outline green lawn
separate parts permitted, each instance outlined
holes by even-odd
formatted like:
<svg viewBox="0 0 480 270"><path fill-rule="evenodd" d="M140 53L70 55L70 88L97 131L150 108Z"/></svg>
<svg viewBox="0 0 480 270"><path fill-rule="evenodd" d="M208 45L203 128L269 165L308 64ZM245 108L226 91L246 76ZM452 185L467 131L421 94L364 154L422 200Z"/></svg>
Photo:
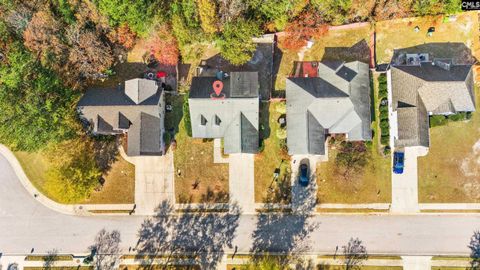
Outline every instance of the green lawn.
<svg viewBox="0 0 480 270"><path fill-rule="evenodd" d="M317 169L318 198L320 203L391 203L391 163L389 155L384 156L381 148L379 139L380 135L379 125L378 94L377 83L375 80L374 85L374 101L375 115L373 118L372 126L374 135L373 140L367 151L369 156L368 164L364 168L363 172L349 179L344 179L338 172L335 162L337 150L329 147L329 161L318 164Z"/></svg>
<svg viewBox="0 0 480 270"><path fill-rule="evenodd" d="M453 54L457 55L459 60L463 60L468 56L464 44L476 54L478 49L477 45L478 31L478 14L475 12L465 12L457 15L457 21L442 23L443 16L430 16L415 18L411 18L382 21L376 23L376 51L377 63L386 63L390 61L394 53L394 49L408 48L418 46L418 47L409 49L408 52L425 52L432 53L435 57L450 56ZM435 27L435 31L430 38L426 34L429 27ZM428 45L428 43L442 43L446 46L440 46L433 44ZM418 33L414 31L415 26L419 26L420 30Z"/></svg>
<svg viewBox="0 0 480 270"><path fill-rule="evenodd" d="M122 204L134 202L134 193L135 179L134 166L126 161L118 155L116 161L112 163L111 168L106 172L104 174L105 183L103 187L100 191L95 191L92 193L90 198L72 203L90 203L94 204L105 203L117 203ZM46 180L46 173L50 165L48 161L41 152L35 152L31 153L25 152L14 152L27 176L33 185L43 194L55 201L60 202L61 196L45 188Z"/></svg>
<svg viewBox="0 0 480 270"><path fill-rule="evenodd" d="M213 140L194 139L188 136L184 124L183 117L181 120L177 126L178 132L175 136L177 145L174 151L175 181L175 194L177 203L185 203L189 202L193 203L206 202L228 202L228 190L229 186L228 179L229 173L228 164L217 164L213 163ZM174 102L174 110L182 110L182 100L183 96L178 96ZM180 112L173 112L170 114L180 114ZM178 115L173 117L178 119Z"/></svg>
<svg viewBox="0 0 480 270"><path fill-rule="evenodd" d="M303 61L335 60L350 61L358 60L369 64L369 50L368 43L370 39L371 27L368 26L352 29L331 30L317 40L316 39L313 47L305 52ZM286 77L292 72L294 61L298 61L299 59L297 52L281 49L281 38L279 38L279 42L280 52L275 56L280 63L279 64L278 72L274 86L275 86L274 90L285 90Z"/></svg>
<svg viewBox="0 0 480 270"><path fill-rule="evenodd" d="M472 114L472 118L467 122L450 122L445 126L439 126L430 128L430 148L428 154L424 157L419 157L418 162L419 192L419 203L459 203L463 202L474 203L480 202L480 166L479 162L480 158L480 113L477 111ZM479 104L480 99L477 94L476 104Z"/></svg>
<svg viewBox="0 0 480 270"><path fill-rule="evenodd" d="M262 102L260 109L260 131L264 140L264 150L255 156L255 202L283 202L288 203L290 196L290 177L291 173L290 164L290 157L286 151L281 149L281 140L277 134L287 130L282 131L278 120L282 115L285 116L286 110L285 102L274 102L272 103ZM276 169L280 169L280 175L277 182L273 181L273 175ZM278 134L280 137L285 134ZM271 192L269 188L273 188Z"/></svg>

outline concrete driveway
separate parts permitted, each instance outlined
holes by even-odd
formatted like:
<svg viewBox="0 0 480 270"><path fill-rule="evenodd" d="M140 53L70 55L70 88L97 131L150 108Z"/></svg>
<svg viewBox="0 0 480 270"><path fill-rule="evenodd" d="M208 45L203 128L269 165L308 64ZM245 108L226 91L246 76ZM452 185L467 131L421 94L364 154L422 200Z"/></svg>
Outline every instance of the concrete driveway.
<svg viewBox="0 0 480 270"><path fill-rule="evenodd" d="M426 149L422 147L407 147L404 149L405 153L404 173L400 174L392 173L392 198L391 213L414 213L419 212L418 197L418 169L417 158L426 154Z"/></svg>
<svg viewBox="0 0 480 270"><path fill-rule="evenodd" d="M135 210L135 214L142 215L153 215L156 207L163 201L168 200L174 203L174 176L173 153L172 151L168 151L164 156L148 156L136 157L134 158L135 166L135 202L136 206Z"/></svg>
<svg viewBox="0 0 480 270"><path fill-rule="evenodd" d="M229 190L230 202L237 202L244 214L255 214L254 180L254 154L230 154L228 159L229 163Z"/></svg>

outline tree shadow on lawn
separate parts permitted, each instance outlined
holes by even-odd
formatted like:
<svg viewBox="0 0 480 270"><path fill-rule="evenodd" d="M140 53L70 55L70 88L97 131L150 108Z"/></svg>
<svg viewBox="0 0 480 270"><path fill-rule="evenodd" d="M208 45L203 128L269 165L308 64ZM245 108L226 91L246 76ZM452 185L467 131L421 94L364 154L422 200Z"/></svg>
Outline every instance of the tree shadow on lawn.
<svg viewBox="0 0 480 270"><path fill-rule="evenodd" d="M366 40L364 39L349 47L325 47L325 51L321 61L330 61L335 60L348 62L351 61L358 61L362 62L369 63L370 55L370 48Z"/></svg>
<svg viewBox="0 0 480 270"><path fill-rule="evenodd" d="M141 263L148 266L144 269L154 269L153 262L155 256L163 256L165 259L163 266L174 265L177 258L184 258L186 254L188 259L192 260L203 269L215 269L225 252L224 251L226 247L232 248L232 241L235 236L235 232L238 226L240 210L237 204L230 204L230 211L226 213L198 212L193 209L189 209L184 213L176 215L173 205L166 201L164 201L157 207L155 216L146 219L141 226L138 233L139 239L136 246L136 249L139 255L146 255L146 257L138 256L142 259Z"/></svg>

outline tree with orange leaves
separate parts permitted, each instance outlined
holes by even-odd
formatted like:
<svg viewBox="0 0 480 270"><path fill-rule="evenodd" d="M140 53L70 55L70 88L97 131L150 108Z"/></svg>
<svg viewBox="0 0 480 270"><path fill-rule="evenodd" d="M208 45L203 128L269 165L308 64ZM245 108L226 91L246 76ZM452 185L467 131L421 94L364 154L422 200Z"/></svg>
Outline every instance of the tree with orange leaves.
<svg viewBox="0 0 480 270"><path fill-rule="evenodd" d="M124 23L117 28L117 39L118 43L119 43L127 49L130 49L134 46L135 42L136 36L135 32L132 31L128 25L129 24Z"/></svg>
<svg viewBox="0 0 480 270"><path fill-rule="evenodd" d="M176 65L178 61L179 55L179 51L177 42L176 38L172 35L172 31L168 25L164 24L157 29L155 34L151 35L151 38L148 39L145 44L145 49L147 49L151 55L153 55L157 61L158 61L162 64L169 65Z"/></svg>
<svg viewBox="0 0 480 270"><path fill-rule="evenodd" d="M299 15L291 22L287 25L285 29L285 33L284 37L280 39L280 46L286 49L293 50L298 50L305 46L308 40L312 38L318 38L325 34L328 30L328 26L324 23L318 12L312 9L307 9Z"/></svg>

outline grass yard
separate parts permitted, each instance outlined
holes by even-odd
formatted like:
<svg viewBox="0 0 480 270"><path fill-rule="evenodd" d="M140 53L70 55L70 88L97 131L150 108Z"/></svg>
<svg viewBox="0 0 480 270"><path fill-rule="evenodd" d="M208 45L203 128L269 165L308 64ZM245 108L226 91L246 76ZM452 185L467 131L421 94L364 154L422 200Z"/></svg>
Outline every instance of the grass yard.
<svg viewBox="0 0 480 270"><path fill-rule="evenodd" d="M469 267L443 267L433 266L432 265L431 270L467 270L472 268Z"/></svg>
<svg viewBox="0 0 480 270"><path fill-rule="evenodd" d="M369 64L369 44L371 29L370 25L353 29L347 29L331 30L314 43L313 47L305 52L303 60L305 61L322 60L334 60L351 61L358 60ZM278 73L274 85L276 90L285 90L286 78L292 71L295 62L300 60L297 52L287 50L277 49L275 57L275 62L274 67L278 67Z"/></svg>
<svg viewBox="0 0 480 270"><path fill-rule="evenodd" d="M281 116L285 117L286 109L285 102L262 102L260 106L260 131L264 140L264 150L255 156L255 202L274 202L278 203L282 202L289 203L290 193L290 177L291 173L290 164L290 157L286 151L282 150L281 146L282 136L286 135L286 129L281 128L278 120ZM273 174L277 168L280 169L280 173L278 182L273 181ZM271 186L273 192L269 191Z"/></svg>
<svg viewBox="0 0 480 270"><path fill-rule="evenodd" d="M174 151L175 179L175 194L177 203L228 202L228 191L229 185L228 181L229 173L229 169L228 164L217 164L213 163L213 140L194 139L188 136L185 128L183 117L177 126L178 132L175 136L177 143L176 149ZM180 105L182 96L178 96L175 100L174 110L182 110Z"/></svg>
<svg viewBox="0 0 480 270"><path fill-rule="evenodd" d="M186 266L177 266L171 265L164 267L166 266L160 265L147 265L141 266L143 265L120 265L118 270L161 270L165 269L172 270L198 270L202 269L198 266L190 266L192 267Z"/></svg>
<svg viewBox="0 0 480 270"><path fill-rule="evenodd" d="M383 155L382 148L380 145L379 113L378 106L379 102L378 97L378 84L375 76L373 86L373 104L375 112L372 118L373 138L371 145L367 149L369 158L367 164L363 170L363 172L348 179L339 174L335 162L337 150L329 146L329 161L318 164L317 169L318 198L320 203L391 203L391 168L390 155Z"/></svg>
<svg viewBox="0 0 480 270"><path fill-rule="evenodd" d="M378 64L390 62L395 50L407 48L409 52L426 52L431 53L436 57L448 57L454 55L458 56L457 60L464 61L472 58L467 54L472 53L477 55L478 49L477 45L478 31L478 14L475 12L465 12L457 15L457 20L443 23L443 16L431 16L382 21L376 23L376 55ZM435 27L435 31L431 37L427 37L427 31L429 27ZM413 31L416 26L420 28L419 32ZM443 43L447 46L438 46L439 43ZM437 43L437 44L427 44L429 43Z"/></svg>
<svg viewBox="0 0 480 270"><path fill-rule="evenodd" d="M472 118L467 122L454 122L450 121L447 125L430 128L430 148L428 154L424 157L419 157L418 162L419 192L419 203L476 203L480 202L480 113L477 111L472 114ZM477 105L480 100L478 94L475 101Z"/></svg>
<svg viewBox="0 0 480 270"><path fill-rule="evenodd" d="M100 191L94 191L89 199L82 200L74 203L89 203L93 204L106 203L115 203L122 204L134 202L134 193L135 179L134 166L129 163L119 156L118 156L116 161L112 163L110 170L104 174L105 183L103 187ZM48 161L41 152L27 153L29 152L14 152L27 176L33 185L44 195L55 201L60 202L59 198L62 198L57 194L53 193L49 190L45 189L46 179L46 173L50 165Z"/></svg>
<svg viewBox="0 0 480 270"><path fill-rule="evenodd" d="M401 270L404 268L400 266L362 266L358 269L363 270ZM321 265L317 265L317 269L320 270L344 270L346 266L342 265L331 265L319 264Z"/></svg>
<svg viewBox="0 0 480 270"><path fill-rule="evenodd" d="M92 266L87 266L67 267L63 267L57 266L59 267L51 267L48 269L55 270L92 270L95 268ZM27 270L43 270L46 268L42 267L25 267L22 269Z"/></svg>

